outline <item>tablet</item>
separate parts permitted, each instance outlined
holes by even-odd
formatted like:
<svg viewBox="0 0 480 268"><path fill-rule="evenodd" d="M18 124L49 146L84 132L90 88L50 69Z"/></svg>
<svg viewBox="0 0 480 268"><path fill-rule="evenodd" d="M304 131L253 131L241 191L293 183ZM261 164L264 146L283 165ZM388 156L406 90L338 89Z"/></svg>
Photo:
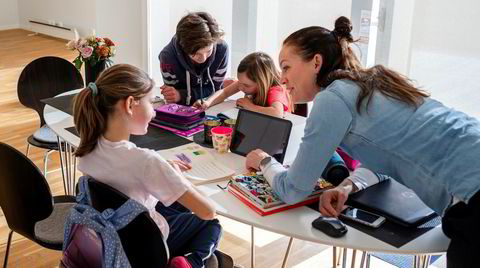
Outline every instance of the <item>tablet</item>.
<svg viewBox="0 0 480 268"><path fill-rule="evenodd" d="M230 148L231 152L244 156L254 149L261 149L276 159L278 162L283 163L292 127L291 121L243 109L239 109L235 127L235 130Z"/></svg>

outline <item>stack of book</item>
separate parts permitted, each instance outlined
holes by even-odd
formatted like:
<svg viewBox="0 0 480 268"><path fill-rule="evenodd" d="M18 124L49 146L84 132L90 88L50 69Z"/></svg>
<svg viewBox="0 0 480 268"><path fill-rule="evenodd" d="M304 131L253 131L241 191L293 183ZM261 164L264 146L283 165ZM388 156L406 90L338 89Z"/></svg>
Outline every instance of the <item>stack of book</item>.
<svg viewBox="0 0 480 268"><path fill-rule="evenodd" d="M201 110L194 107L181 105L177 104L168 104L155 108L156 113L156 117L150 122L150 124L161 128L169 130L179 135L188 137L198 132L203 131L203 122L205 118L205 112Z"/></svg>
<svg viewBox="0 0 480 268"><path fill-rule="evenodd" d="M287 204L280 199L274 192L264 177L260 172L252 172L241 175L238 175L231 179L228 186L228 191L249 207L262 216L269 215L289 209L317 202L319 196L324 190L333 188L333 185L323 179L319 179L312 192L307 198L302 201L295 204Z"/></svg>

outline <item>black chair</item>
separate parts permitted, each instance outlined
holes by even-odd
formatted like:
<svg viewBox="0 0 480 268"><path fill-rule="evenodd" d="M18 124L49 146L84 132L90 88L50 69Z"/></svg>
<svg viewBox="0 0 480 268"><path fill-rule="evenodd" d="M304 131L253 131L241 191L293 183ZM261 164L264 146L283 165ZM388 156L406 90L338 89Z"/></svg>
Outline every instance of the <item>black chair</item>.
<svg viewBox="0 0 480 268"><path fill-rule="evenodd" d="M132 267L166 267L169 259L169 253L167 244L163 239L162 233L146 211L138 216L126 226L118 231L123 248ZM92 178L88 178L88 183L91 197L92 207L101 212L108 208L117 209L128 200L127 196L110 186L95 180ZM205 268L229 268L233 267L233 259L229 256L217 250L214 255L207 260Z"/></svg>
<svg viewBox="0 0 480 268"><path fill-rule="evenodd" d="M168 247L164 241L162 233L155 223L150 217L146 211L138 216L122 229L118 230L118 233L122 242L122 246L129 261L132 267L166 267L169 259L169 254ZM108 208L117 209L129 199L126 195L108 185L89 178L88 183L91 195L92 207L101 212Z"/></svg>
<svg viewBox="0 0 480 268"><path fill-rule="evenodd" d="M65 92L84 87L83 79L80 73L73 64L62 58L49 56L36 59L28 64L23 70L19 78L17 88L17 93L19 101L23 105L36 111L40 119L40 128L33 134L27 138L27 146L26 155L28 156L30 145L45 149L47 149L44 156L44 174L46 178L48 155L54 150L58 150L58 146L57 137L50 128L46 126L43 114L45 104L40 101L46 98L50 98Z"/></svg>
<svg viewBox="0 0 480 268"><path fill-rule="evenodd" d="M10 230L7 243L4 263L4 267L7 267L10 246L13 233L14 231L44 247L51 249L58 250L62 250L65 219L75 202L74 196L57 196L53 197L47 182L42 174L35 164L19 151L8 145L0 142L0 204Z"/></svg>
<svg viewBox="0 0 480 268"><path fill-rule="evenodd" d="M300 115L298 116L308 117L308 103L299 103L294 105L294 110L293 114Z"/></svg>

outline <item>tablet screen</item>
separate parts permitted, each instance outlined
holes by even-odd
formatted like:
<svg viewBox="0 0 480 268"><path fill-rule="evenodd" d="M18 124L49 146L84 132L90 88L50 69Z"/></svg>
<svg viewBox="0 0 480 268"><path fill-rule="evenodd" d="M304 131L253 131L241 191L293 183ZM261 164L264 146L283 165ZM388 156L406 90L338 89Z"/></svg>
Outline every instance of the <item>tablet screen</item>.
<svg viewBox="0 0 480 268"><path fill-rule="evenodd" d="M292 123L288 120L283 119L243 109L240 109L236 122L235 131L230 149L233 152L244 156L254 149L261 149L276 159L278 162L283 163L290 134L292 127Z"/></svg>

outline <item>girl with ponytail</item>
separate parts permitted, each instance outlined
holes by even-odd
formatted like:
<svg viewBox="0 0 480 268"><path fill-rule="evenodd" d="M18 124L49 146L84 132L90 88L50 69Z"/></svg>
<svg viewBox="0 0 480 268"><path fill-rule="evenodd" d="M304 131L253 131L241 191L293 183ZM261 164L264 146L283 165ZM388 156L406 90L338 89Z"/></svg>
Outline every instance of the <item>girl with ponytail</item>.
<svg viewBox="0 0 480 268"><path fill-rule="evenodd" d="M131 65L118 64L102 72L95 83L91 83L76 96L74 103L74 121L76 129L80 135L80 144L74 153L79 158L78 169L86 175L115 188L146 207L151 217L160 229L167 244L172 258L168 267L203 267L205 261L215 250L221 235L221 227L215 216L215 206L205 197L182 175L182 171L191 168L188 164L178 161L168 162L153 150L138 147L129 140L131 134L142 135L147 134L148 124L155 114L152 106L154 82L145 72Z"/></svg>

